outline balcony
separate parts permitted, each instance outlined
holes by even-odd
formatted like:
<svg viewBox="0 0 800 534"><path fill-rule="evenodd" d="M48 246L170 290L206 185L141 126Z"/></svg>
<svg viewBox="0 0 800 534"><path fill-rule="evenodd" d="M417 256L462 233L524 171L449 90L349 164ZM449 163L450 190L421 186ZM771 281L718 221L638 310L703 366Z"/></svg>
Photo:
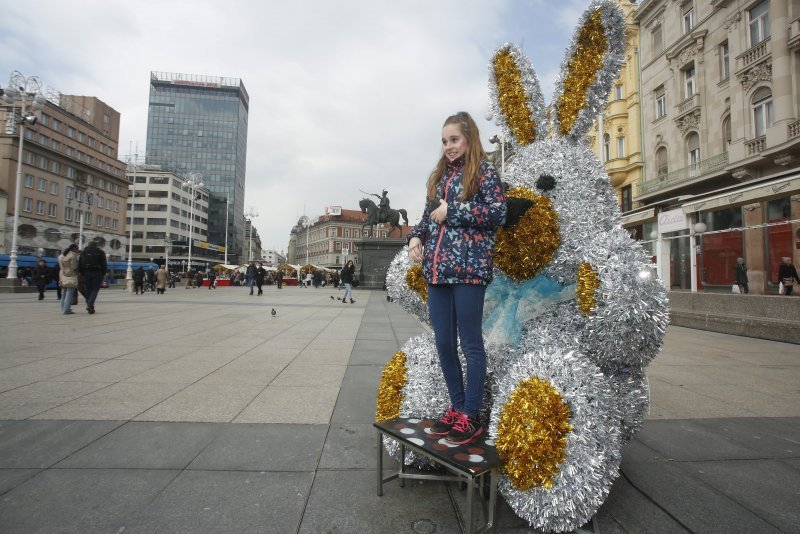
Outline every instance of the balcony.
<svg viewBox="0 0 800 534"><path fill-rule="evenodd" d="M678 184L691 181L706 175L720 171L724 169L728 163L728 153L724 153L702 160L698 163L659 176L653 180L649 180L641 181L638 186L638 197L671 187Z"/></svg>
<svg viewBox="0 0 800 534"><path fill-rule="evenodd" d="M739 71L745 69L757 62L769 54L770 51L768 45L770 38L768 37L759 43L753 46L737 57L739 67Z"/></svg>
<svg viewBox="0 0 800 534"><path fill-rule="evenodd" d="M700 100L699 93L695 93L695 94L687 98L676 106L677 110L677 114L676 118L679 118L683 115L696 108L700 108Z"/></svg>
<svg viewBox="0 0 800 534"><path fill-rule="evenodd" d="M788 138L791 139L800 135L800 120L798 120L793 122L788 125Z"/></svg>
<svg viewBox="0 0 800 534"><path fill-rule="evenodd" d="M763 151L766 147L766 136L761 136L754 139L744 142L747 156L755 155Z"/></svg>

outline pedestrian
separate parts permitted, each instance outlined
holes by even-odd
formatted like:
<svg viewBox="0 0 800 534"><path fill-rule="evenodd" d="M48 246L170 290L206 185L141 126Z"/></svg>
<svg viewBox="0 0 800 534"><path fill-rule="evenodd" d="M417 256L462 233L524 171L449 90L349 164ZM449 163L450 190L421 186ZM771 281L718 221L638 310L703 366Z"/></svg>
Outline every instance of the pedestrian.
<svg viewBox="0 0 800 534"><path fill-rule="evenodd" d="M277 285L277 289L282 289L283 278L284 274L282 270L278 269L276 276Z"/></svg>
<svg viewBox="0 0 800 534"><path fill-rule="evenodd" d="M167 284L167 280L169 275L163 265L161 265L158 270L155 274L156 282L155 286L158 294L164 294Z"/></svg>
<svg viewBox="0 0 800 534"><path fill-rule="evenodd" d="M209 290L216 289L216 275L215 270L214 272L213 269L208 271L209 289Z"/></svg>
<svg viewBox="0 0 800 534"><path fill-rule="evenodd" d="M168 279L168 287L171 288L175 288L176 286L177 277L178 277L177 273L170 273Z"/></svg>
<svg viewBox="0 0 800 534"><path fill-rule="evenodd" d="M196 271L194 277L194 288L198 288L202 287L204 278L203 274L198 271Z"/></svg>
<svg viewBox="0 0 800 534"><path fill-rule="evenodd" d="M133 273L133 278L134 284L135 294L139 294L143 295L145 290L144 288L144 284L146 276L145 272L141 264Z"/></svg>
<svg viewBox="0 0 800 534"><path fill-rule="evenodd" d="M250 295L252 296L254 292L253 287L255 280L256 269L255 262L251 261L247 268L246 273L246 283L250 290Z"/></svg>
<svg viewBox="0 0 800 534"><path fill-rule="evenodd" d="M78 284L77 273L78 275L78 254L77 256L78 246L75 244L70 244L58 258L59 269L59 282L62 288L62 295L61 306L62 314L73 314L71 307L73 300L73 296Z"/></svg>
<svg viewBox="0 0 800 534"><path fill-rule="evenodd" d="M484 431L479 418L484 392L486 372L486 356L482 332L483 303L486 287L492 280L494 245L496 229L505 223L507 211L504 189L497 172L487 159L482 147L477 126L469 113L459 112L445 119L442 131L442 155L427 182L426 206L420 221L409 234L408 253L411 260L422 263L422 272L427 283L429 313L439 358L450 400L443 416L432 425L431 435L444 435L449 443L460 444L471 442ZM458 353L459 344L466 360L466 386Z"/></svg>
<svg viewBox="0 0 800 534"><path fill-rule="evenodd" d="M62 298L62 288L60 282L60 268L57 262L56 265L51 268L51 272L50 276L52 281L53 279L56 283L56 292L57 300L60 302Z"/></svg>
<svg viewBox="0 0 800 534"><path fill-rule="evenodd" d="M32 279L38 290L39 295L37 300L43 300L45 296L45 289L50 280L50 270L46 265L45 260L39 258L37 266L33 269Z"/></svg>
<svg viewBox="0 0 800 534"><path fill-rule="evenodd" d="M748 283L747 267L746 266L743 258L738 256L736 263L734 267L734 274L735 282L738 286L741 294L746 294L749 292Z"/></svg>
<svg viewBox="0 0 800 534"><path fill-rule="evenodd" d="M156 280L155 271L151 268L146 271L147 289L152 292L156 291L155 290L155 286Z"/></svg>
<svg viewBox="0 0 800 534"><path fill-rule="evenodd" d="M261 263L259 263L256 269L255 274L255 279L258 291L256 295L261 296L263 293L262 287L264 283L266 275L267 274Z"/></svg>
<svg viewBox="0 0 800 534"><path fill-rule="evenodd" d="M88 314L95 314L95 302L102 284L103 278L107 271L107 261L105 252L97 246L97 240L93 239L85 248L81 253L79 259L79 270L84 280L86 295L85 295Z"/></svg>
<svg viewBox="0 0 800 534"><path fill-rule="evenodd" d="M779 284L782 284L783 288L783 294L787 295L787 296L792 294L795 281L800 283L800 278L798 278L798 273L790 257L782 257L782 264L779 266L778 275Z"/></svg>
<svg viewBox="0 0 800 534"><path fill-rule="evenodd" d="M352 297L352 286L354 278L354 271L355 269L353 260L349 260L342 269L340 275L341 282L344 286L345 292L341 300L343 304L347 303L348 299L351 304L355 303L355 301Z"/></svg>

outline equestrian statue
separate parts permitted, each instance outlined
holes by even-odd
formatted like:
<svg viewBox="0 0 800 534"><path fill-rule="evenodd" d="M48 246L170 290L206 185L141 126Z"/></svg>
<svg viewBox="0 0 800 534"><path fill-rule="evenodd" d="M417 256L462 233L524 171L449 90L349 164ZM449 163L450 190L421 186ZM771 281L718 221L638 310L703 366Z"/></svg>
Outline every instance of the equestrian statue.
<svg viewBox="0 0 800 534"><path fill-rule="evenodd" d="M373 235L372 228L377 224L388 223L390 226L389 235L396 229L400 230L400 217L402 216L405 225L408 225L407 211L403 209L391 209L388 195L388 191L384 189L381 195L371 193L361 192L379 198L379 204L377 204L371 199L367 197L363 198L359 203L362 213L367 213L368 219L362 226L362 234L367 225L370 229L370 234Z"/></svg>

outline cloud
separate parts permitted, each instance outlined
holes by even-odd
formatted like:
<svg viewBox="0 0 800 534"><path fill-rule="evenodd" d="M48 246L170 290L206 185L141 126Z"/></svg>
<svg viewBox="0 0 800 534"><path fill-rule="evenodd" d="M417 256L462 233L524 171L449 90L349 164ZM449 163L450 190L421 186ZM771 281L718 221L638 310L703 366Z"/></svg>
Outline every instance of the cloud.
<svg viewBox="0 0 800 534"><path fill-rule="evenodd" d="M143 154L145 147L149 74L152 70L242 78L250 97L245 207L253 205L261 212L255 223L265 247L286 250L291 227L304 210L311 217L320 215L328 204L357 209L361 189L372 192L388 187L393 207L406 209L413 220L420 216L424 200L424 182L439 155L441 124L446 116L458 110L469 110L480 122L484 143L497 128L482 119L487 107L488 60L496 47L506 41L522 42L533 60L547 95L577 17L589 2L571 0L554 9L551 2L510 0L494 2L330 2L314 0L303 2L241 1L222 3L209 0L114 2L86 0L79 5L32 0L5 6L0 28L0 65L9 71L16 69L35 75L64 93L94 95L121 112L120 154L126 154L131 143Z"/></svg>

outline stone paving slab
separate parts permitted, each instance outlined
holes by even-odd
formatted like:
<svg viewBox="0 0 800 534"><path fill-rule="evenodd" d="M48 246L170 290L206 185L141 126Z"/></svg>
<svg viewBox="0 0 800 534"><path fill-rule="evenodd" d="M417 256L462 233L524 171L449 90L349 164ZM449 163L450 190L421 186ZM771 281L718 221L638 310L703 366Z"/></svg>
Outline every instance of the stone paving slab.
<svg viewBox="0 0 800 534"><path fill-rule="evenodd" d="M0 532L170 532L175 531L292 532L459 532L465 494L456 484L408 482L405 489L390 481L382 498L375 496L376 439L372 427L378 382L385 362L410 338L426 329L380 292L357 291L354 306L329 300L329 292L271 287L260 300L239 287L214 291L168 290L165 295L132 296L121 290L101 292L97 314L90 316L79 306L74 316L60 316L57 305L41 307L27 294L0 295L0 456ZM640 432L624 450L622 470L596 520L602 532L793 532L800 523L794 503L800 492L800 352L795 345L670 327L662 353L647 370L652 392L651 413ZM533 532L501 501L498 521L502 532Z"/></svg>

